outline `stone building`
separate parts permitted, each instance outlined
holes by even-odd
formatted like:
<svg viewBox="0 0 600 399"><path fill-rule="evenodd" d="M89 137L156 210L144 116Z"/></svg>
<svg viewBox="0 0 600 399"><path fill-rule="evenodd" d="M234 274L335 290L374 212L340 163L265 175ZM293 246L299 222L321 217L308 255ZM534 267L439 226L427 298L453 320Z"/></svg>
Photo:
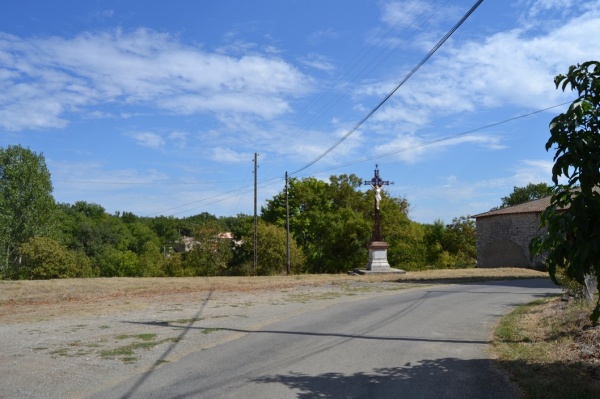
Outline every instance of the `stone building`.
<svg viewBox="0 0 600 399"><path fill-rule="evenodd" d="M540 199L517 205L470 216L476 220L477 267L485 268L504 267L519 267L539 269L543 268L542 260L539 256L533 257L529 250L529 244L533 238L543 233L539 230L541 213L549 206L551 197L549 196Z"/></svg>

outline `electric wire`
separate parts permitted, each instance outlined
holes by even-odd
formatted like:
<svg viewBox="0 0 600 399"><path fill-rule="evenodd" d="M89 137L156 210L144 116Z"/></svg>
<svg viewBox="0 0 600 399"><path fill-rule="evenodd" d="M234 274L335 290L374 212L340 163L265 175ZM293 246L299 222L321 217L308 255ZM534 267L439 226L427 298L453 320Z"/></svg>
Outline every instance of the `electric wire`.
<svg viewBox="0 0 600 399"><path fill-rule="evenodd" d="M378 159L404 152L424 147L468 135L486 129L522 119L571 103L572 100L520 115L503 120L478 127L467 131L443 137L416 145L358 160L352 162L323 169L307 174L296 176L299 177L312 176L312 175L346 167ZM221 201L236 197L236 196L252 192L253 190L253 184L245 186L216 195L172 208L146 215L151 216L190 206L202 202L210 200L214 201L171 214L173 216L191 211ZM259 186L259 188L264 188L285 180L281 176L276 176L265 179ZM219 198L227 194L235 193L235 191L240 193L221 198Z"/></svg>
<svg viewBox="0 0 600 399"><path fill-rule="evenodd" d="M320 160L332 151L363 125L390 97L411 77L419 70L421 66L427 62L431 57L466 20L479 6L484 0L478 0L471 8L444 36L426 55L405 77L401 82L396 85L394 89L387 94L378 104L349 131L319 156L304 166L290 173L290 175L294 175L310 167Z"/></svg>
<svg viewBox="0 0 600 399"><path fill-rule="evenodd" d="M328 168L319 170L309 174L301 175L298 177L303 177L325 172L346 167L382 158L431 145L465 136L486 129L528 117L571 103L573 100L569 101L525 114L520 115L497 122L492 123L472 129L468 131L444 137L396 150L347 163L346 164L333 166Z"/></svg>
<svg viewBox="0 0 600 399"><path fill-rule="evenodd" d="M424 8L419 17L427 12L428 17L408 36L395 44L386 46L360 70L349 80L349 84L355 83L358 79L363 78L375 70L397 50L401 44L405 43L436 14L438 13L441 8L447 4L449 0L447 0L436 9L432 11L433 5L429 5L429 8ZM300 115L306 114L311 110L335 88L340 83L342 78L350 73L354 68L359 66L361 62L393 32L407 17L403 17L396 20L395 24L383 35L365 53L364 48L355 55L348 65L330 86L303 110ZM294 132L278 149L284 148L301 133L305 131L343 99L348 92L348 88L334 96L322 106L320 111ZM409 15L417 5L415 2L405 15ZM409 28L405 28L400 32L400 36L407 32ZM373 65L380 57L381 59L373 66ZM387 50L389 52L384 55Z"/></svg>

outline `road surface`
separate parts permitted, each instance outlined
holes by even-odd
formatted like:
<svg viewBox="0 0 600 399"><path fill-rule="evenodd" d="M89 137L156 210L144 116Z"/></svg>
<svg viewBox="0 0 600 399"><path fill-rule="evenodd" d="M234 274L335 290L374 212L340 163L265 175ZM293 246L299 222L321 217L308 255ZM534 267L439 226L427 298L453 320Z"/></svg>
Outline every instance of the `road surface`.
<svg viewBox="0 0 600 399"><path fill-rule="evenodd" d="M512 398L519 397L519 393L494 366L487 352L491 330L499 318L517 305L561 292L547 280L537 279L436 286L430 286L369 299L334 305L324 309L310 312L272 324L258 331L250 331L241 338L210 349L194 353L177 362L158 366L149 371L98 394L94 398L278 398ZM203 328L200 322L191 328Z"/></svg>

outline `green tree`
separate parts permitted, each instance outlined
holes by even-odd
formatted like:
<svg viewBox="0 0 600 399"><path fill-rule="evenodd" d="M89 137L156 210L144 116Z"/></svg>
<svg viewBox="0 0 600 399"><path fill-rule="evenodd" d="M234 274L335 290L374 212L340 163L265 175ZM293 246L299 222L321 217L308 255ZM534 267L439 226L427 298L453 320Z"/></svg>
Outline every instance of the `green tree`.
<svg viewBox="0 0 600 399"><path fill-rule="evenodd" d="M453 268L462 267L470 267L475 266L477 254L476 253L476 240L475 221L464 216L453 219L452 223L446 226L444 238L444 247L450 256L450 263L448 266Z"/></svg>
<svg viewBox="0 0 600 399"><path fill-rule="evenodd" d="M19 251L21 258L21 265L19 278L30 279L80 278L93 276L91 264L88 258L80 256L74 251L70 251L55 240L45 237L32 237L27 242L20 244Z"/></svg>
<svg viewBox="0 0 600 399"><path fill-rule="evenodd" d="M181 243L181 235L178 231L177 226L177 220L173 217L159 216L150 220L149 224L151 229L156 233L159 239L161 252L166 256L172 249Z"/></svg>
<svg viewBox="0 0 600 399"><path fill-rule="evenodd" d="M246 232L241 239L241 247L239 248L238 261L232 274L249 275L278 275L287 273L287 259L286 232L285 228L268 223L260 219L257 228L257 246L258 250L257 255L257 269L255 274L253 267L253 256L254 252L253 241L253 226L249 226ZM304 272L305 262L305 256L294 240L290 240L290 256L291 272L294 274L299 274Z"/></svg>
<svg viewBox="0 0 600 399"><path fill-rule="evenodd" d="M157 245L150 247L145 245L148 240L152 240L155 236L151 230L141 225L137 222L126 224L120 216L108 214L101 205L79 201L72 205L61 205L63 238L68 248L83 253L89 257L97 274L103 277L122 276L148 276L156 274L147 270L145 265L140 263L138 256L149 248L156 249ZM150 269L155 269L155 265L149 265Z"/></svg>
<svg viewBox="0 0 600 399"><path fill-rule="evenodd" d="M368 257L367 245L373 234L374 210L373 189L366 192L359 191L363 181L354 175L330 176L329 183L312 178L290 180L289 191L290 229L295 240L306 256L307 271L313 273L337 273L364 267ZM421 250L414 251L407 242L406 238L410 237L418 241L421 236L413 232L407 216L408 204L405 200L391 197L382 189L381 210L382 233L390 245L387 258L400 261L409 258L413 259L424 254ZM285 227L285 192L281 192L268 202L261 215L263 220L281 227Z"/></svg>
<svg viewBox="0 0 600 399"><path fill-rule="evenodd" d="M451 224L445 225L443 221L439 219L432 224L424 225L425 233L426 256L428 266L438 268L456 268L471 267L475 266L476 260L476 246L475 221L464 216L453 219Z"/></svg>
<svg viewBox="0 0 600 399"><path fill-rule="evenodd" d="M223 232L221 225L214 221L204 223L198 230L194 231L194 241L193 248L183 256L182 263L185 276L215 276L227 274L228 264L232 257L231 240L219 237Z"/></svg>
<svg viewBox="0 0 600 399"><path fill-rule="evenodd" d="M406 217L389 227L384 227L388 224L383 223L383 233L385 240L389 243L388 254L388 261L391 267L396 267L405 270L422 270L426 265L426 261L427 249L424 243L425 231L421 224L411 221ZM393 228L393 233L388 230Z"/></svg>
<svg viewBox="0 0 600 399"><path fill-rule="evenodd" d="M427 224L423 225L424 231L424 242L426 246L426 261L428 266L436 266L439 264L439 260L445 250L444 245L446 241L445 239L446 227L443 220L439 219L436 219L433 224Z"/></svg>
<svg viewBox="0 0 600 399"><path fill-rule="evenodd" d="M552 187L543 182L538 184L530 183L524 187L516 187L515 185L513 192L507 196L502 198L502 203L499 208L509 207L548 196L552 194Z"/></svg>
<svg viewBox="0 0 600 399"><path fill-rule="evenodd" d="M546 144L546 150L555 149L552 177L555 186L550 205L541 215L541 227L547 227L547 233L533 241L531 247L536 254L545 254L549 273L554 282L558 284L557 273L561 270L570 278L582 285L586 285L586 276L593 276L600 291L600 194L597 189L600 184L600 61L589 61L569 68L567 75L557 75L554 81L557 89L576 91L578 96L570 105L567 111L555 117L550 124L550 137ZM591 318L596 323L600 316L600 294ZM559 176L566 179L566 184L559 184Z"/></svg>
<svg viewBox="0 0 600 399"><path fill-rule="evenodd" d="M2 271L5 278L13 272L18 274L19 262L19 246L33 237L52 235L56 205L52 194L52 186L50 174L46 166L44 156L20 146L9 146L5 149L0 148L0 258Z"/></svg>

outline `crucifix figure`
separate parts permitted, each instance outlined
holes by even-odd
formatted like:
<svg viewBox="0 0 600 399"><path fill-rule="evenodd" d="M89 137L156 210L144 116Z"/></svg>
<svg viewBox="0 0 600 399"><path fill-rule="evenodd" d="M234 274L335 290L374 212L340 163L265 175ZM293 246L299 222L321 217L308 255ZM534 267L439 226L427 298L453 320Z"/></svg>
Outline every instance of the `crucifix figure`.
<svg viewBox="0 0 600 399"><path fill-rule="evenodd" d="M373 187L375 194L375 220L374 231L372 241L383 241L380 231L380 215L379 215L381 196L381 188L385 185L393 184L393 182L383 181L379 175L379 171L377 163L374 173L374 177L369 181L364 181L364 184Z"/></svg>

